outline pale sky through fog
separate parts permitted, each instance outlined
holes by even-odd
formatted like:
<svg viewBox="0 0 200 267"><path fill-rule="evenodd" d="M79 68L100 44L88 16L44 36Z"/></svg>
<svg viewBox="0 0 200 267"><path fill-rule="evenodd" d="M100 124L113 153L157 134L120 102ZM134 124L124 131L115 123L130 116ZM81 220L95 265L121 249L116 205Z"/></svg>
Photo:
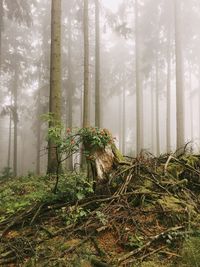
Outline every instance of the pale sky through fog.
<svg viewBox="0 0 200 267"><path fill-rule="evenodd" d="M121 0L102 0L102 1L104 5L105 6L109 8L110 9L115 12L116 11L117 11L119 4L123 1Z"/></svg>

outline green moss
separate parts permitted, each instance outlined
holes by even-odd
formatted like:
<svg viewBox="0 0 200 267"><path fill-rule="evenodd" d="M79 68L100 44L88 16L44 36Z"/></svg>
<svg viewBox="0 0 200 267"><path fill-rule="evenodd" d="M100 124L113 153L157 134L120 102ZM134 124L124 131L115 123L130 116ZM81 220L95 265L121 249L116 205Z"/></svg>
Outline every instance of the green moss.
<svg viewBox="0 0 200 267"><path fill-rule="evenodd" d="M117 163L124 162L125 161L123 156L119 149L116 149L118 148L114 145L116 144L112 144L112 150L114 154L117 161Z"/></svg>
<svg viewBox="0 0 200 267"><path fill-rule="evenodd" d="M200 237L191 237L184 242L183 247L181 253L181 255L182 257L178 266L180 267L184 266L191 267L199 267L200 265L200 255L199 251L200 245Z"/></svg>

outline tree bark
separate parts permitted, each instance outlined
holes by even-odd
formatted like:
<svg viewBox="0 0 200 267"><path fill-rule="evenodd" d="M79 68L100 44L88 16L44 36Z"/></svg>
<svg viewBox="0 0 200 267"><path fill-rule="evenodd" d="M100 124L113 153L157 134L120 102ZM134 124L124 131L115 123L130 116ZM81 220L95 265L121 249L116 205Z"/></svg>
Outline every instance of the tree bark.
<svg viewBox="0 0 200 267"><path fill-rule="evenodd" d="M154 143L155 143L154 133L155 129L154 124L155 126L155 114L154 109L155 111L154 104L154 97L155 93L154 88L154 69L152 69L151 76L151 135L152 149L152 153L154 153L155 147Z"/></svg>
<svg viewBox="0 0 200 267"><path fill-rule="evenodd" d="M185 142L184 137L184 117L185 119L184 110L184 93L183 74L183 63L182 52L182 48L181 41L182 43L181 32L181 28L180 24L181 14L180 10L181 8L181 3L179 3L179 0L174 0L174 10L175 30L175 48L176 68L176 111L177 131L177 149L179 149L183 147Z"/></svg>
<svg viewBox="0 0 200 267"><path fill-rule="evenodd" d="M158 55L156 55L156 120L155 118L156 124L156 153L158 157L160 154L160 122L159 118L160 120L159 111L159 74L158 59Z"/></svg>
<svg viewBox="0 0 200 267"><path fill-rule="evenodd" d="M126 149L126 95L125 88L123 85L122 92L122 152L124 156Z"/></svg>
<svg viewBox="0 0 200 267"><path fill-rule="evenodd" d="M1 75L1 71L2 57L2 39L3 25L3 0L0 0L0 73Z"/></svg>
<svg viewBox="0 0 200 267"><path fill-rule="evenodd" d="M193 88L192 73L192 67L190 62L189 65L190 63L189 68L189 81L190 97L190 120L191 136L191 140L189 141L193 141L194 137L194 133L193 128L194 130L193 115L194 114L193 107L193 98L192 94Z"/></svg>
<svg viewBox="0 0 200 267"><path fill-rule="evenodd" d="M8 141L8 152L7 163L7 167L9 167L10 169L11 165L11 147L12 131L12 115L10 110L9 121L9 126ZM11 102L11 107L12 105L12 100Z"/></svg>
<svg viewBox="0 0 200 267"><path fill-rule="evenodd" d="M83 18L84 32L84 84L83 109L83 126L84 128L89 126L90 124L89 112L90 108L89 88L89 37L88 20L89 22L88 13L88 0L84 0L84 14Z"/></svg>
<svg viewBox="0 0 200 267"><path fill-rule="evenodd" d="M100 23L99 4L99 0L95 0L95 34L96 32L95 41L95 126L100 128L101 126L101 118L100 103L101 99L100 92Z"/></svg>
<svg viewBox="0 0 200 267"><path fill-rule="evenodd" d="M17 63L15 67L14 78L13 96L14 111L13 113L14 131L14 140L13 161L13 173L16 178L18 171L17 169L18 165L18 161L17 157L18 153L18 91L17 93L18 85L18 78Z"/></svg>
<svg viewBox="0 0 200 267"><path fill-rule="evenodd" d="M108 182L110 174L115 170L120 163L126 163L120 151L116 148L115 144L109 145L107 145L104 149L102 148L95 148L95 149L86 143L84 143L84 147L86 148L90 156L88 160L87 158L87 163L90 169L90 175L88 176L92 177L96 184L103 184L106 182Z"/></svg>
<svg viewBox="0 0 200 267"><path fill-rule="evenodd" d="M52 0L51 21L51 52L50 75L50 85L49 108L49 112L53 114L54 118L54 122L50 122L49 127L53 127L58 125L61 121L61 0ZM58 155L53 142L49 139L48 146L48 166L47 173L56 173L58 166L58 159L59 155Z"/></svg>
<svg viewBox="0 0 200 267"><path fill-rule="evenodd" d="M137 147L136 152L138 155L141 151L143 147L143 95L141 83L141 75L140 51L140 44L139 27L138 0L135 0L135 58L135 63L136 83L136 121L137 135L136 133L137 139Z"/></svg>
<svg viewBox="0 0 200 267"><path fill-rule="evenodd" d="M41 140L41 121L40 116L42 115L41 108L41 76L41 68L39 65L38 69L39 73L38 82L39 88L38 88L37 105L37 112L36 116L37 122L37 133L36 154L36 174L39 175L40 175L40 158Z"/></svg>
<svg viewBox="0 0 200 267"><path fill-rule="evenodd" d="M169 26L168 35L168 40L167 57L167 97L166 106L167 104L166 113L166 141L167 153L170 153L171 151L171 25Z"/></svg>
<svg viewBox="0 0 200 267"><path fill-rule="evenodd" d="M73 81L72 72L73 74L72 67L72 29L71 8L69 8L68 17L68 64L68 79L67 98L67 119L66 124L68 128L72 129L73 123L72 107L73 99L72 94L73 96ZM67 161L67 168L72 171L73 169L73 158L74 157L70 156Z"/></svg>

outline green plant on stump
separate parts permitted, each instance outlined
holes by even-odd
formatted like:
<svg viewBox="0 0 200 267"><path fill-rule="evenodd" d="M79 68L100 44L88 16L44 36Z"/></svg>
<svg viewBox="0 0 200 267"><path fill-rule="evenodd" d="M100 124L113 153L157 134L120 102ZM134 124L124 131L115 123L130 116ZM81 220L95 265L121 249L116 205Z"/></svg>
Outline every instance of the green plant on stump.
<svg viewBox="0 0 200 267"><path fill-rule="evenodd" d="M120 161L119 155L116 154L117 149L114 144L114 139L111 134L107 129L100 129L96 127L88 127L79 129L75 129L65 128L61 123L53 124L51 125L57 125L49 127L48 132L47 141L52 140L50 142L54 144L57 156L57 170L55 175L56 177L56 182L54 187L53 192L56 193L58 188L59 177L61 173L62 167L62 163L74 154L79 153L82 144L84 148L83 154L85 155L87 163L93 170L92 177L94 181L98 176L99 178L98 170L102 169L102 165L104 165L103 168L107 173L112 167L113 163L116 158ZM49 122L55 119L52 114L48 114L43 116L45 120ZM101 162L101 166L96 167L97 163L96 160L100 158L102 156ZM106 153L106 148L110 150L109 153ZM106 155L107 157L105 161ZM109 161L109 165L107 164ZM102 176L103 178L104 172Z"/></svg>
<svg viewBox="0 0 200 267"><path fill-rule="evenodd" d="M102 129L95 127L86 127L88 128L83 128L78 131L78 133L80 136L83 142L86 147L86 149L89 148L90 150L95 149L93 150L99 149L103 149L108 145L110 145L114 143L114 139L111 134L107 129Z"/></svg>

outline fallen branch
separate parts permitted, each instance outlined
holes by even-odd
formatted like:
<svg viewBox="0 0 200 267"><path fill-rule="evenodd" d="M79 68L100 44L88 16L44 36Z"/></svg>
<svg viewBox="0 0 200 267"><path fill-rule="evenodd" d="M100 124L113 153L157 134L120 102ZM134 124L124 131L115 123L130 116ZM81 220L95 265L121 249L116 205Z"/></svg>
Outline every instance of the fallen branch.
<svg viewBox="0 0 200 267"><path fill-rule="evenodd" d="M131 257L139 253L152 245L152 243L153 243L161 238L166 235L172 232L176 232L175 231L185 228L182 226L176 226L178 227L173 227L155 236L149 241L144 245L128 253L121 257L117 260L118 264L119 264Z"/></svg>

